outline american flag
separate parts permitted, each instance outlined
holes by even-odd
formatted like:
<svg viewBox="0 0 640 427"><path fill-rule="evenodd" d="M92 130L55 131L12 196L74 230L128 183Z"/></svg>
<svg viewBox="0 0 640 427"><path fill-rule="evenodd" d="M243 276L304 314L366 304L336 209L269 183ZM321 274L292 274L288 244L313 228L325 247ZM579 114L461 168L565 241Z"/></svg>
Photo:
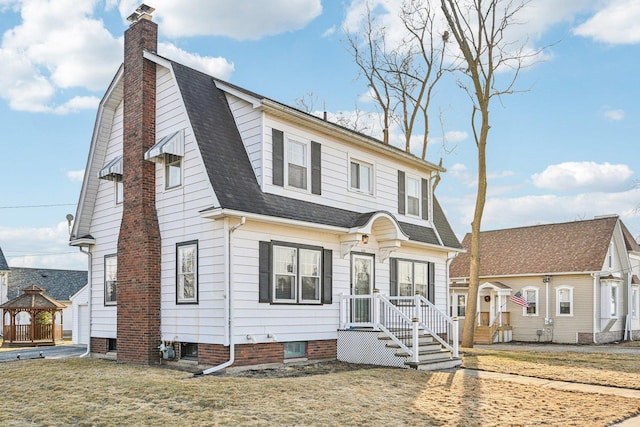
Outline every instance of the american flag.
<svg viewBox="0 0 640 427"><path fill-rule="evenodd" d="M526 308L527 307L529 306L527 301L522 295L520 291L518 291L511 297L511 301L516 304Z"/></svg>

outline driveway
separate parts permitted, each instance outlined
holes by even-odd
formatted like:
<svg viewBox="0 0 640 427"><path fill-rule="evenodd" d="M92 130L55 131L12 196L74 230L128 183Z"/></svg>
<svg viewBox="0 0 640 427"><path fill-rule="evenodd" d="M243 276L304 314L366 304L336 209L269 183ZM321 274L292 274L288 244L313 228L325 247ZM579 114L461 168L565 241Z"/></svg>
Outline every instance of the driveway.
<svg viewBox="0 0 640 427"><path fill-rule="evenodd" d="M14 361L28 359L43 357L49 359L61 359L80 356L86 352L86 345L61 345L59 346L50 346L27 348L22 348L14 350L0 351L0 362Z"/></svg>

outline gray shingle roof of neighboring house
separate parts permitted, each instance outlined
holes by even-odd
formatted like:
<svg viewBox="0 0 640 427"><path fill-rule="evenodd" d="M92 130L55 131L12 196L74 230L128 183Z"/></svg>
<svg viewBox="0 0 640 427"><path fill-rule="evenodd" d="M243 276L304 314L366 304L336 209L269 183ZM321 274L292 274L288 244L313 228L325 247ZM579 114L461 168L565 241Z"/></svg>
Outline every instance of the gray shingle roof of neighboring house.
<svg viewBox="0 0 640 427"><path fill-rule="evenodd" d="M3 271L9 271L9 269L10 269L2 251L1 247L0 249L0 272Z"/></svg>
<svg viewBox="0 0 640 427"><path fill-rule="evenodd" d="M48 296L60 301L69 301L70 297L87 284L87 271L33 268L11 267L8 279L8 299L10 300L17 297L22 294L23 290L35 285L43 289Z"/></svg>
<svg viewBox="0 0 640 427"><path fill-rule="evenodd" d="M619 220L617 215L589 220L515 228L481 232L480 237L481 254L480 277L491 277L509 275L581 272L596 272L602 269L616 224ZM450 267L450 278L467 278L469 274L470 253L466 252L456 257ZM465 236L462 243L465 248L470 248L470 233Z"/></svg>
<svg viewBox="0 0 640 427"><path fill-rule="evenodd" d="M220 204L211 208L221 208L334 226L350 228L361 224L364 218L369 218L376 212L361 213L263 192L258 183L224 92L215 86L215 78L178 63L172 62L176 78L203 160L210 181ZM403 230L413 241L455 248L462 248L434 195L434 223L442 240L441 244L435 232L430 228L404 223L398 223ZM244 91L252 95L262 99L259 95Z"/></svg>

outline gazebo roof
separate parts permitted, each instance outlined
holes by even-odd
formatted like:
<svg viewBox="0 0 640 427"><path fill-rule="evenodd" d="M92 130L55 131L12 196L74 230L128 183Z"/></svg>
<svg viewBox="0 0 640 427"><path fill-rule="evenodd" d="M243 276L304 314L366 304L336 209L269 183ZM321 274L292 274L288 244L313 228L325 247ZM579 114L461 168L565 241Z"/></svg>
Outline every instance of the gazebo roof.
<svg viewBox="0 0 640 427"><path fill-rule="evenodd" d="M35 285L33 285L28 288L23 290L23 294L13 299L6 302L0 306L1 309L33 309L31 308L43 309L52 308L61 309L66 307L66 305L61 303L45 294L43 289Z"/></svg>

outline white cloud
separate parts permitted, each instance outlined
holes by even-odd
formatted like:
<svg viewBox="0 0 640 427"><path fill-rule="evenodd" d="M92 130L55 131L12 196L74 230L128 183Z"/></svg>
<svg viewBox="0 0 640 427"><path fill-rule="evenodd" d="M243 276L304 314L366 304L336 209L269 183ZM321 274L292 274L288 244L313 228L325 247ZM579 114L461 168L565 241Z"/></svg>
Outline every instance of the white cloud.
<svg viewBox="0 0 640 427"><path fill-rule="evenodd" d="M3 252L10 267L28 267L87 270L87 257L76 249L68 246L69 232L68 222L63 221L52 227L29 228L25 227L18 228L0 227L0 240Z"/></svg>
<svg viewBox="0 0 640 427"><path fill-rule="evenodd" d="M335 34L337 30L335 25L329 28L322 33L322 37L325 38L329 37Z"/></svg>
<svg viewBox="0 0 640 427"><path fill-rule="evenodd" d="M624 110L622 109L608 109L608 108L603 110L602 115L603 113L604 117L611 121L621 121L625 119L626 114Z"/></svg>
<svg viewBox="0 0 640 427"><path fill-rule="evenodd" d="M445 141L448 142L456 143L461 142L467 139L469 135L466 131L449 131L445 133Z"/></svg>
<svg viewBox="0 0 640 427"><path fill-rule="evenodd" d="M7 100L12 109L35 112L52 112L62 114L86 108L94 108L96 104L92 97L83 96L60 102L54 99L63 89L75 89L98 90L107 85L121 61L122 41L113 37L104 27L103 21L90 17L98 1L58 0L54 2L45 2L34 0L25 0L14 5L20 8L22 23L4 32L0 46L0 61L3 65L3 71L0 75L0 97Z"/></svg>
<svg viewBox="0 0 640 427"><path fill-rule="evenodd" d="M628 186L627 180L633 175L633 171L626 165L622 164L611 164L607 162L600 164L593 162L567 162L548 166L542 173L533 175L532 178L534 185L539 188L562 191L580 189L587 189L591 191L608 190L618 189L626 185Z"/></svg>
<svg viewBox="0 0 640 427"><path fill-rule="evenodd" d="M114 37L106 28L103 21L95 17L96 8L102 3L97 0L59 0L47 2L36 0L22 0L8 3L22 16L22 22L4 33L0 42L0 62L3 68L0 78L0 97L8 102L12 109L22 111L65 114L96 108L99 102L98 97L86 92L101 92L109 83L122 61L123 36ZM160 43L159 48L160 53L194 68L223 79L228 79L234 69L233 64L222 58L206 57L186 52L169 43ZM174 8L183 10L183 19L199 19L211 26L215 26L213 22L207 22L206 16L217 9L206 3L208 14L193 14L194 8L186 8L178 2L172 2L162 9L168 12ZM120 3L121 10L133 11L140 1L124 1ZM296 4L300 8L320 2L316 1ZM108 10L115 6L115 2L111 0L104 6ZM237 21L242 21L243 17L238 14ZM287 9L295 11L296 7Z"/></svg>
<svg viewBox="0 0 640 427"><path fill-rule="evenodd" d="M85 170L77 170L75 171L67 171L67 174L66 174L70 181L75 182L82 182L84 178Z"/></svg>
<svg viewBox="0 0 640 427"><path fill-rule="evenodd" d="M234 65L221 57L205 57L187 52L169 43L159 43L158 48L158 52L162 55L188 66L224 80L229 79L234 70Z"/></svg>
<svg viewBox="0 0 640 427"><path fill-rule="evenodd" d="M172 1L164 2L153 15L154 19L158 21L161 31L169 37L212 36L223 36L238 40L255 40L268 36L294 31L302 28L322 13L321 0L263 0L259 1L249 0L191 0L186 8L184 2ZM130 0L121 3L119 9L122 16L127 17L139 3Z"/></svg>
<svg viewBox="0 0 640 427"><path fill-rule="evenodd" d="M612 44L635 44L640 43L640 26L637 25L640 20L640 1L636 0L617 0L604 2L604 7L589 19L572 30L574 34L585 37L590 37L597 41Z"/></svg>

